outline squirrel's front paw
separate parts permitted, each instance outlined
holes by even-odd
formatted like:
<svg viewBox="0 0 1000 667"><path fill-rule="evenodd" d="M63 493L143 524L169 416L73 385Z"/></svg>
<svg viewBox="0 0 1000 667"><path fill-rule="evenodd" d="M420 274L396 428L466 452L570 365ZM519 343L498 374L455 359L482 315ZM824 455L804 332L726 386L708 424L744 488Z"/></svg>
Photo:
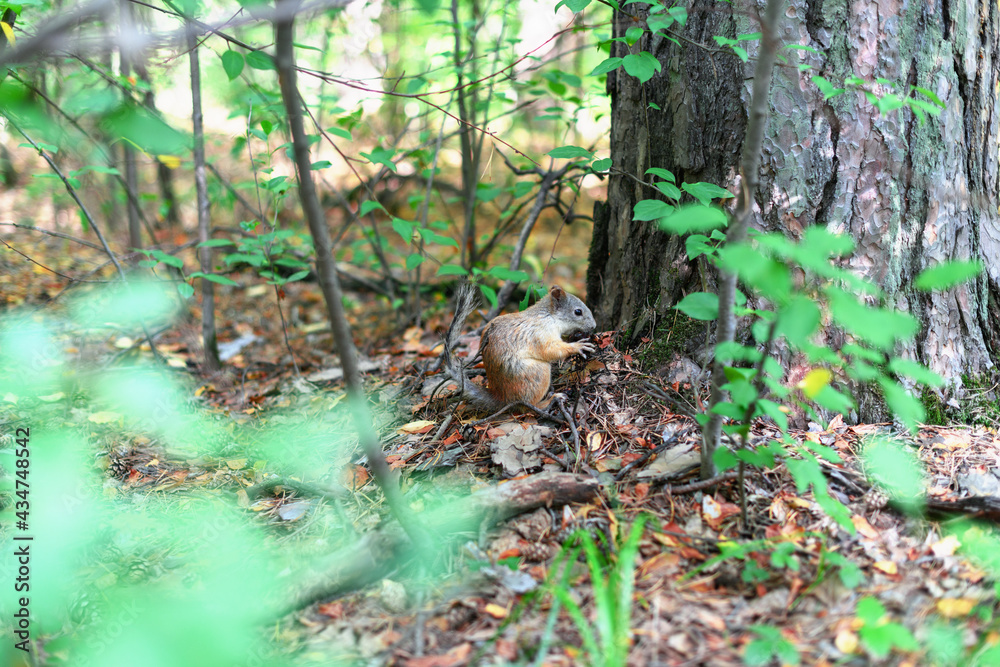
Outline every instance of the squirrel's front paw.
<svg viewBox="0 0 1000 667"><path fill-rule="evenodd" d="M575 353L579 354L585 358L589 355L596 352L596 348L592 342L586 340L573 343L575 349Z"/></svg>

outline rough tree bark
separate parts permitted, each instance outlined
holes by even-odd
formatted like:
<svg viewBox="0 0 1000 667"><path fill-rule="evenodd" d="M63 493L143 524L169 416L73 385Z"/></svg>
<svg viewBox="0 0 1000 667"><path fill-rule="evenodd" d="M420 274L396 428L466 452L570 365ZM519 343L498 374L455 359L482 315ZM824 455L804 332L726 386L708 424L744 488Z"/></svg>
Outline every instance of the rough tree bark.
<svg viewBox="0 0 1000 667"><path fill-rule="evenodd" d="M1000 10L989 1L876 4L867 0L789 0L778 30L785 43L814 47L818 53L784 51L789 63L775 69L753 226L797 237L806 226L818 224L852 236L858 247L849 265L885 289L888 304L913 314L924 323L918 338L903 352L958 383L963 373L981 374L992 371L1000 342L995 300L1000 283L1000 235L997 100L995 95L1000 69ZM758 31L763 2L752 5L693 0L680 45L646 34L631 50L650 50L664 69L644 86L620 70L609 75L608 88L612 98L612 156L616 168L640 178L651 165L671 169L680 181L711 181L738 192L738 162L747 119L753 65L715 48L714 34L729 37ZM631 221L634 202L656 194L629 176L615 175L609 181L608 204L597 205L587 294L600 326L647 332L653 316L672 323L678 315L670 308L686 293L703 289L697 266L686 261L681 242L658 231L653 223ZM931 90L947 105L940 115L922 123L906 108L880 115L859 91L825 101L810 78L817 73L837 84L853 74L874 85L877 76L897 83L898 93L917 85ZM987 269L979 279L951 291L929 295L913 290L912 281L918 272L944 259L981 257ZM646 17L646 4L631 4L614 18L615 37ZM625 56L626 44L616 41L612 55ZM813 70L798 71L797 62L809 64ZM753 59L756 44L746 41Z"/></svg>

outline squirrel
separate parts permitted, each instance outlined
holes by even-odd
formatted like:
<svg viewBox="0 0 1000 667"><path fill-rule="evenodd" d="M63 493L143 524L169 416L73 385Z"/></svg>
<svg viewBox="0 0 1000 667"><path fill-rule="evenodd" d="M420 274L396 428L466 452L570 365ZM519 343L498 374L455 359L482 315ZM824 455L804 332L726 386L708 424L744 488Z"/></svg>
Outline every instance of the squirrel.
<svg viewBox="0 0 1000 667"><path fill-rule="evenodd" d="M551 383L551 362L568 358L576 354L585 356L597 350L587 339L564 343L563 337L586 335L594 331L596 324L592 313L582 300L565 292L560 286L552 286L547 294L535 304L519 313L499 315L487 324L482 333L480 347L486 374L487 385L485 389L469 381L461 362L452 353L467 318L478 305L475 286L466 283L459 289L455 316L447 332L442 355L445 371L459 386L461 394L478 410L494 413L518 402L538 408Z"/></svg>

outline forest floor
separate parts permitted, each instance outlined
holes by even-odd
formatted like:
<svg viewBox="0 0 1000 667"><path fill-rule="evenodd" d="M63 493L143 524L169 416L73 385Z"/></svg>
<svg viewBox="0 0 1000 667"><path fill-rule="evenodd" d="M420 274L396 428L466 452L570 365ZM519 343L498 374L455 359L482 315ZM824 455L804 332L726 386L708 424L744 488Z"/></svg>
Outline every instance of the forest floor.
<svg viewBox="0 0 1000 667"><path fill-rule="evenodd" d="M266 460L239 446L208 456L192 442L179 447L140 428L93 417L104 413L79 396L64 398L75 409L65 418L88 431L106 495L176 498L211 488L283 544L359 558L362 576L337 569L338 583L284 592L296 602L269 633L274 654L303 665L348 661L427 667L514 663L539 665L608 664L617 649L631 665L903 665L1000 664L1000 625L997 621L997 543L988 530L956 517L973 515L996 521L1000 463L996 429L979 426L924 426L915 434L900 433L887 424L848 425L840 419L787 434L798 444L823 444L838 453L840 462L820 459L829 495L847 507L849 528L826 515L810 487L798 488L785 464L746 471L746 523L741 519L740 494L732 476L707 489L697 481L699 429L662 397L692 396L697 387L667 382L641 365L642 350L617 350L612 331L597 335L601 351L591 360L569 360L556 373L555 388L571 397L572 426L516 414L470 429L460 425L470 420L435 391L440 376L430 375L450 313L442 298L420 323L399 333L386 325L389 308L368 295L353 294L352 318L387 459L413 509L437 530L438 553L410 557L392 540L389 514L355 447L318 451L314 469L278 479ZM247 276L235 276L246 287L218 289L219 339L230 350L223 373L201 375L198 307L156 336L156 346L197 410L256 434L297 417L348 431L336 408L343 395L318 287L308 281L285 286L279 318L275 291ZM60 313L85 286L60 294L68 282L58 274L81 275L104 260L54 238L5 228L0 259L0 311L29 306ZM921 464L925 497L935 514L902 510L871 484L861 453L873 438L890 439L914 453ZM140 336L110 328L100 338L71 332L62 339L66 359L106 369L153 358ZM168 576L156 553L146 553L146 564L116 562L118 551L103 562L96 585L109 585L106 572L126 570L139 582ZM432 517L480 498L510 505L479 516L479 523L452 529ZM333 512L357 534L383 530L382 553L367 552L361 541L335 543L324 513ZM751 431L754 444L783 437L773 425L760 421ZM289 427L283 446L294 452L298 434L313 432ZM33 404L24 402L0 408L23 419ZM971 496L978 498L950 515L940 510ZM627 537L640 516L646 520L631 546ZM565 285L579 292L580 275ZM284 322L296 364L286 348ZM489 496L506 486L511 496Z"/></svg>

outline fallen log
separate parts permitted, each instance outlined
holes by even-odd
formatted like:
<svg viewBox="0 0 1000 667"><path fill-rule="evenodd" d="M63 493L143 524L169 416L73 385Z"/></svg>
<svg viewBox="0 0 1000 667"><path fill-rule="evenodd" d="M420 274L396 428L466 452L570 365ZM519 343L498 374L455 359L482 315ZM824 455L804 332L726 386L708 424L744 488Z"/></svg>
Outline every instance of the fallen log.
<svg viewBox="0 0 1000 667"><path fill-rule="evenodd" d="M542 473L479 490L467 497L420 515L425 528L434 536L438 553L469 537L468 533L477 534L481 529L543 506L549 507L590 500L600 491L597 480L568 473ZM395 521L372 531L351 546L343 548L313 564L308 575L303 575L292 598L281 613L289 613L315 602L339 596L381 579L393 570L417 558L432 562L438 554L424 554L415 549L402 528Z"/></svg>

